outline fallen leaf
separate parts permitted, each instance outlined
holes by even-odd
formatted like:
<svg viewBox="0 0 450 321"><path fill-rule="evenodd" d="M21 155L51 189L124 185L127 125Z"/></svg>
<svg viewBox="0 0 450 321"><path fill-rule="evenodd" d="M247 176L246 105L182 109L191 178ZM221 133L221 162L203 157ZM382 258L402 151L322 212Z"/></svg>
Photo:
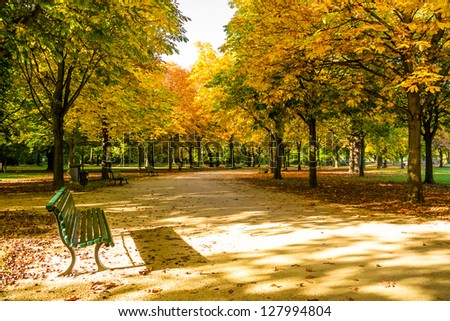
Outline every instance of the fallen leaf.
<svg viewBox="0 0 450 321"><path fill-rule="evenodd" d="M65 299L63 300L66 301L76 301L80 299L77 295L74 295Z"/></svg>
<svg viewBox="0 0 450 321"><path fill-rule="evenodd" d="M274 283L274 284L271 285L271 287L275 287L279 288L283 286L280 286Z"/></svg>
<svg viewBox="0 0 450 321"><path fill-rule="evenodd" d="M307 267L306 270L308 272L313 272L313 269L311 267Z"/></svg>
<svg viewBox="0 0 450 321"><path fill-rule="evenodd" d="M100 282L96 282L91 286L91 290L98 294L106 291L110 289L118 286L117 284L113 283L106 283Z"/></svg>
<svg viewBox="0 0 450 321"><path fill-rule="evenodd" d="M350 287L349 289L355 292L358 292L359 290L359 288L357 287Z"/></svg>
<svg viewBox="0 0 450 321"><path fill-rule="evenodd" d="M155 293L159 293L163 290L160 288L154 288L147 290L148 293L157 294Z"/></svg>
<svg viewBox="0 0 450 321"><path fill-rule="evenodd" d="M378 284L385 287L386 288L388 288L395 287L396 283L395 282L383 281L379 283Z"/></svg>

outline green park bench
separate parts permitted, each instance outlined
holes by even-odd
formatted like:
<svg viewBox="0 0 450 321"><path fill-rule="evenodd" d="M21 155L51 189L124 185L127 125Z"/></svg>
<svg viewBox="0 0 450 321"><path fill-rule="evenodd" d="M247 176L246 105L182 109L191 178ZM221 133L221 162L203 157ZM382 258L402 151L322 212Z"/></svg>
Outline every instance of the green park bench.
<svg viewBox="0 0 450 321"><path fill-rule="evenodd" d="M123 177L120 173L121 172L113 171L112 169L108 168L108 171L110 178L114 180L114 184L115 186L117 181L119 181L120 185L122 185L122 182L125 181L128 185L128 181L127 178Z"/></svg>
<svg viewBox="0 0 450 321"><path fill-rule="evenodd" d="M147 175L150 176L154 176L158 175L158 172L157 171L153 166L149 165L146 167Z"/></svg>
<svg viewBox="0 0 450 321"><path fill-rule="evenodd" d="M108 268L103 265L100 260L98 255L101 245L110 246L114 246L113 240L104 211L99 208L92 208L81 211L76 208L72 195L67 187L62 187L52 198L47 204L46 209L55 214L59 235L63 243L67 248L71 255L71 262L68 268L57 276L65 276L71 273L75 263L75 253L74 248L80 247L81 248L95 244L94 257L99 271L107 270Z"/></svg>

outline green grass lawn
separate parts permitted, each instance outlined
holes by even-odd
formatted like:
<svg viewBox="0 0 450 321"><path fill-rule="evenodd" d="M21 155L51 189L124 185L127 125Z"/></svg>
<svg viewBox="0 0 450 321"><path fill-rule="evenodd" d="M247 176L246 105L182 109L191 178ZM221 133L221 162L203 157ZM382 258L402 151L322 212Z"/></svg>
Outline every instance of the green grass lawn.
<svg viewBox="0 0 450 321"><path fill-rule="evenodd" d="M373 181L382 182L389 182L402 183L407 181L407 169L394 168L380 169L374 169L368 168L366 171L366 175L365 179ZM434 167L433 175L436 183L441 184L450 185L450 167L445 167L441 168L437 167ZM422 180L425 176L425 169L422 169Z"/></svg>

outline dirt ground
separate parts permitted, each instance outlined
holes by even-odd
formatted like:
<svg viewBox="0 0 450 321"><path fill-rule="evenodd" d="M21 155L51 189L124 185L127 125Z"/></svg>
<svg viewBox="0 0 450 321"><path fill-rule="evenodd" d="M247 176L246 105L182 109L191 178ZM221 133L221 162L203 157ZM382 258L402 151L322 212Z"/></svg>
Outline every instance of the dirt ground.
<svg viewBox="0 0 450 321"><path fill-rule="evenodd" d="M130 179L130 184L108 187L97 191L73 193L79 208L95 206L105 210L114 235L115 247L102 250L102 261L112 270L97 272L93 258L93 247L77 250L77 261L73 275L65 277L56 277L69 265L70 257L57 236L55 224L54 234L46 234L24 245L35 248L36 259L28 259L25 271L30 277L0 287L0 300L135 300L192 300L333 300L337 301L358 300L450 300L450 223L443 221L425 221L409 216L392 215L387 211L381 213L350 206L332 205L290 193L283 193L253 186L234 177L236 173L247 173L241 170L187 173ZM45 205L53 193L44 192L0 195L0 211L27 210L45 212ZM0 250L19 246L20 240L4 240Z"/></svg>

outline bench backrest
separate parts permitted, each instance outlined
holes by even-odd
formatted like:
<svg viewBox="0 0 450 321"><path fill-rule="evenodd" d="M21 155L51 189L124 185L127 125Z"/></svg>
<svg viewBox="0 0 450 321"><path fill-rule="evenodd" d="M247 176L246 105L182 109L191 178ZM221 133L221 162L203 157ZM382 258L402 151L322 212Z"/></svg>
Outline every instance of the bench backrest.
<svg viewBox="0 0 450 321"><path fill-rule="evenodd" d="M70 192L66 187L62 187L53 197L47 204L46 208L49 212L53 212L55 215L58 227L60 237L63 242L69 245L70 244L77 243L78 236L77 233L79 223L80 211L76 209L74 201L72 196Z"/></svg>
<svg viewBox="0 0 450 321"><path fill-rule="evenodd" d="M120 174L116 172L115 174L114 171L110 168L108 168L109 177L112 179L115 179L115 175L114 174L118 175Z"/></svg>

